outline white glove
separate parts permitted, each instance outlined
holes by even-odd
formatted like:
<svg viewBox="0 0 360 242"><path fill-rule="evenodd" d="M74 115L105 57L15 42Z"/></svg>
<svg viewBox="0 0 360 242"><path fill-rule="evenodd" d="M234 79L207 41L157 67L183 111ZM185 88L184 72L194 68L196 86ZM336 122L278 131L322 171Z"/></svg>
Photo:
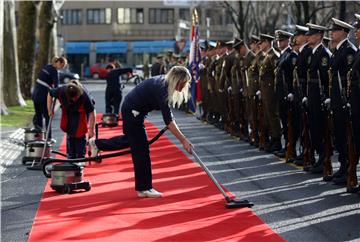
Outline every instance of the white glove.
<svg viewBox="0 0 360 242"><path fill-rule="evenodd" d="M218 89L219 92L222 93L225 91L222 89Z"/></svg>
<svg viewBox="0 0 360 242"><path fill-rule="evenodd" d="M256 95L257 95L260 100L261 98L261 91L259 89L256 93Z"/></svg>
<svg viewBox="0 0 360 242"><path fill-rule="evenodd" d="M304 97L302 100L302 104L307 104L308 100L307 97Z"/></svg>
<svg viewBox="0 0 360 242"><path fill-rule="evenodd" d="M289 93L287 97L287 98L291 103L294 99L294 95L291 93Z"/></svg>
<svg viewBox="0 0 360 242"><path fill-rule="evenodd" d="M231 85L229 88L228 86L227 92L230 93L231 93L232 89Z"/></svg>
<svg viewBox="0 0 360 242"><path fill-rule="evenodd" d="M241 94L243 92L243 88L241 88L240 91Z"/></svg>
<svg viewBox="0 0 360 242"><path fill-rule="evenodd" d="M329 98L327 98L324 102L326 109L329 110L330 108L331 99Z"/></svg>
<svg viewBox="0 0 360 242"><path fill-rule="evenodd" d="M201 63L199 65L199 70L206 68L205 67L205 65Z"/></svg>

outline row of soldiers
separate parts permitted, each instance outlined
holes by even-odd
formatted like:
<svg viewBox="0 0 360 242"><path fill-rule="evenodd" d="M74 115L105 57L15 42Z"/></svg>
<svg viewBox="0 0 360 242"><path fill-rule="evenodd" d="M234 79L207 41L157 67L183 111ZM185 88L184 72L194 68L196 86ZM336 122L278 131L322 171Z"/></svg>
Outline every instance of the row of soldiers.
<svg viewBox="0 0 360 242"><path fill-rule="evenodd" d="M279 30L275 31L275 37L268 34L260 34L260 36L251 36L249 44L239 38L226 42L218 41L216 45L208 44L204 46L202 63L204 68L200 70L200 82L202 98L203 119L235 136L261 149L274 154L300 166L306 171L314 173L322 173L324 181L332 181L336 184L346 186L348 192L358 192L356 169L360 151L360 52L348 39L349 31L354 30L356 38L360 43L360 15L355 14L356 22L352 25L338 19L332 18L332 24L330 28L310 23L305 26L296 25L295 33ZM339 169L333 174L331 158L335 149L338 153ZM323 44L325 31L330 31L331 39L331 51ZM279 52L274 49L273 41L277 42ZM316 153L319 159L314 159Z"/></svg>

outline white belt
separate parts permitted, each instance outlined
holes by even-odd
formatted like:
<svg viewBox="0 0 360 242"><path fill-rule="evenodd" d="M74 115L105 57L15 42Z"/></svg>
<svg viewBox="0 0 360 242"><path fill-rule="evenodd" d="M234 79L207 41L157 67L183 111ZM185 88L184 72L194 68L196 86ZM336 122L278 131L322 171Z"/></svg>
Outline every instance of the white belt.
<svg viewBox="0 0 360 242"><path fill-rule="evenodd" d="M43 86L44 86L49 89L51 89L51 87L49 86L50 85L45 82L39 79L37 79L36 82Z"/></svg>

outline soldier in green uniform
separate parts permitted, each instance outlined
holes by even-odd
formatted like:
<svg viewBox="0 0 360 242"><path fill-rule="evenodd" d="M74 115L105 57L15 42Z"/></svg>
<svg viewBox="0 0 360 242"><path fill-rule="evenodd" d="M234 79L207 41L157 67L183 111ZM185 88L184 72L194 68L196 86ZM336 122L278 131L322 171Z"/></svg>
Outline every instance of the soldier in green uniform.
<svg viewBox="0 0 360 242"><path fill-rule="evenodd" d="M249 89L249 93L252 98L250 99L251 113L250 111L252 117L249 119L250 123L251 131L251 137L250 144L256 146L254 147L259 147L259 121L258 104L259 100L256 94L260 89L259 82L259 68L260 62L263 57L262 51L260 49L259 45L260 39L258 36L252 35L250 39L250 43L249 45L251 50L255 57L251 62L248 71Z"/></svg>
<svg viewBox="0 0 360 242"><path fill-rule="evenodd" d="M278 105L274 85L275 75L274 71L276 67L276 62L279 57L279 53L275 51L272 45L272 41L274 40L274 37L266 34L260 34L260 47L264 55L263 61L261 61L259 74L260 90L262 104L264 108L265 126L269 128L270 140L265 147L265 151L269 152L273 152L278 151L282 148L281 141L281 130L279 114Z"/></svg>
<svg viewBox="0 0 360 242"><path fill-rule="evenodd" d="M216 127L220 129L224 129L224 125L226 113L226 97L224 92L221 88L221 80L223 65L225 59L227 50L224 42L220 41L218 44L216 63L215 70L215 83L216 101L217 121L215 124Z"/></svg>
<svg viewBox="0 0 360 242"><path fill-rule="evenodd" d="M251 64L255 58L255 53L251 52L245 42L242 41L240 44L240 71L241 89L242 103L241 107L243 112L241 116L241 136L244 141L249 141L249 125L252 121L252 117L253 115L251 111L251 99L253 98L254 94L251 87L249 77L249 71Z"/></svg>

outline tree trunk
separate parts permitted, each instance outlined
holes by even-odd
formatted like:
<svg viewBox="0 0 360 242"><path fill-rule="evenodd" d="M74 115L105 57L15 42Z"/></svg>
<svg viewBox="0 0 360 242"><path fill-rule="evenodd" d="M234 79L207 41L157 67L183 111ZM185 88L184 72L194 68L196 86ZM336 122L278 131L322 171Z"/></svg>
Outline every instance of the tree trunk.
<svg viewBox="0 0 360 242"><path fill-rule="evenodd" d="M0 48L0 114L3 115L7 115L8 113L7 108L5 104L3 93L4 93L4 87L3 89L4 83L4 48ZM4 2L2 1L0 1L0 46L4 46Z"/></svg>
<svg viewBox="0 0 360 242"><path fill-rule="evenodd" d="M18 40L19 60L19 64L20 84L23 96L30 99L31 95L32 80L34 73L35 52L36 40L36 35L35 37L36 30L37 10L36 3L31 1L20 1L19 4L19 23Z"/></svg>
<svg viewBox="0 0 360 242"><path fill-rule="evenodd" d="M346 1L341 1L340 4L340 6L339 19L343 21L346 21Z"/></svg>
<svg viewBox="0 0 360 242"><path fill-rule="evenodd" d="M304 21L303 23L305 24L310 22L309 4L309 2L305 1L301 1L303 7L304 13Z"/></svg>
<svg viewBox="0 0 360 242"><path fill-rule="evenodd" d="M41 6L39 18L39 47L37 57L35 72L35 79L38 74L43 66L49 62L52 56L51 57L49 53L53 53L50 48L50 43L51 33L53 25L52 2L50 1L44 1Z"/></svg>
<svg viewBox="0 0 360 242"><path fill-rule="evenodd" d="M17 44L16 28L15 17L15 5L13 0L11 1L6 1L4 4L4 42L4 76L3 87L4 101L7 106L20 105L25 107L26 104L21 94L20 89L19 76L18 67Z"/></svg>

